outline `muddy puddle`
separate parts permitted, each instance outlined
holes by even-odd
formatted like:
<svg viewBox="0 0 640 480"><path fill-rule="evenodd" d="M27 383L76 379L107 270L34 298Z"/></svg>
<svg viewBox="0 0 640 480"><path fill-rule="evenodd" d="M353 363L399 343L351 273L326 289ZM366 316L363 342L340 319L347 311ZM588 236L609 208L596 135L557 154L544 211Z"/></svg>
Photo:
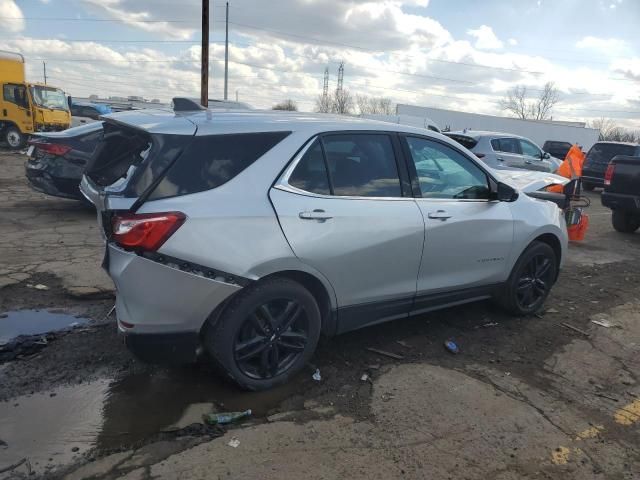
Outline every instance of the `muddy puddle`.
<svg viewBox="0 0 640 480"><path fill-rule="evenodd" d="M37 335L67 329L87 323L88 319L74 316L70 314L44 310L19 310L0 313L0 345L6 344L17 337L24 335Z"/></svg>
<svg viewBox="0 0 640 480"><path fill-rule="evenodd" d="M104 380L78 385L61 387L49 392L18 397L0 404L0 440L7 445L0 448L0 469L26 457L36 473L41 473L52 467L69 464L78 456L94 447L104 451L135 445L160 433L179 429L201 420L203 413L215 411L235 411L251 409L256 417L260 417L294 394L298 382L292 382L282 387L264 392L245 392L207 372L186 368L131 375L115 381Z"/></svg>

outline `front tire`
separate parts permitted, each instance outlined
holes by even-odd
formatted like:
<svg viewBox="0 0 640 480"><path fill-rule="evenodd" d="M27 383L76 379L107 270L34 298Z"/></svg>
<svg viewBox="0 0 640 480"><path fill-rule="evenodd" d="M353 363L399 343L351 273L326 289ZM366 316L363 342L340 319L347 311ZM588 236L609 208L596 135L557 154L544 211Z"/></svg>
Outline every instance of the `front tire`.
<svg viewBox="0 0 640 480"><path fill-rule="evenodd" d="M541 309L557 277L557 259L554 250L546 243L535 241L524 251L516 263L502 292L496 299L502 308L514 315L521 316L534 314Z"/></svg>
<svg viewBox="0 0 640 480"><path fill-rule="evenodd" d="M626 233L634 233L640 226L640 216L621 210L612 210L612 224L615 230L619 232Z"/></svg>
<svg viewBox="0 0 640 480"><path fill-rule="evenodd" d="M26 144L27 137L15 126L10 126L5 132L5 140L9 147L10 148L15 150L18 149L23 148Z"/></svg>
<svg viewBox="0 0 640 480"><path fill-rule="evenodd" d="M294 375L304 367L314 353L319 339L321 327L321 316L316 300L310 292L297 282L283 278L273 278L256 284L239 293L227 306L216 323L206 330L204 340L208 352L223 370L241 387L248 390L265 390L287 382Z"/></svg>

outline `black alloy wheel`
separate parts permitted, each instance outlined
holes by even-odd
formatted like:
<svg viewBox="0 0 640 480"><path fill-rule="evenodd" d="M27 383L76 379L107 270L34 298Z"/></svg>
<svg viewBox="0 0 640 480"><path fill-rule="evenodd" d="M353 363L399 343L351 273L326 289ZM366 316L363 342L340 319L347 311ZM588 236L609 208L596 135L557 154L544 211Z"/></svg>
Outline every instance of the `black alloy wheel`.
<svg viewBox="0 0 640 480"><path fill-rule="evenodd" d="M534 241L525 249L516 262L506 283L495 295L495 299L499 305L510 313L517 316L530 315L541 309L557 278L558 270L558 261L554 249L548 244L538 241Z"/></svg>
<svg viewBox="0 0 640 480"><path fill-rule="evenodd" d="M250 314L236 336L234 344L234 357L240 371L246 376L256 379L269 379L286 372L300 357L303 353L307 344L309 331L308 319L303 307L296 300L284 299L276 299L263 304Z"/></svg>
<svg viewBox="0 0 640 480"><path fill-rule="evenodd" d="M552 260L543 254L539 254L532 257L522 271L517 286L516 293L517 301L520 307L525 310L531 310L537 308L544 300L548 294L553 282L554 269L552 267Z"/></svg>
<svg viewBox="0 0 640 480"><path fill-rule="evenodd" d="M301 284L291 279L275 277L262 280L242 289L231 299L217 319L213 316L204 332L203 343L216 365L241 387L250 390L265 390L285 383L305 366L314 353L319 340L322 322L319 306L314 296Z"/></svg>

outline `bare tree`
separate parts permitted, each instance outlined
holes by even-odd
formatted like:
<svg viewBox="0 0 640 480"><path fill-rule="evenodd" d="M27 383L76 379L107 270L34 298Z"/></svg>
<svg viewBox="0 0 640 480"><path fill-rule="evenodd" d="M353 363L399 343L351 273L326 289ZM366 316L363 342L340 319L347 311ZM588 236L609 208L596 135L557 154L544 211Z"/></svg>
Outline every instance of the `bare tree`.
<svg viewBox="0 0 640 480"><path fill-rule="evenodd" d="M551 113L554 107L559 101L559 92L553 82L547 82L537 98L529 99L528 94L527 87L522 85L516 86L507 92L506 96L500 103L500 107L521 119L547 120L551 117Z"/></svg>
<svg viewBox="0 0 640 480"><path fill-rule="evenodd" d="M340 90L336 89L333 95L331 106L331 112L339 114L350 114L353 110L354 106L354 102L353 97L350 92L346 89L342 89Z"/></svg>
<svg viewBox="0 0 640 480"><path fill-rule="evenodd" d="M356 97L356 103L360 114L381 114L390 115L394 113L393 101L389 98L383 97L371 97L358 94Z"/></svg>
<svg viewBox="0 0 640 480"><path fill-rule="evenodd" d="M640 131L634 131L622 128L613 120L602 117L590 123L590 127L599 130L599 141L615 141L636 143L640 143Z"/></svg>
<svg viewBox="0 0 640 480"><path fill-rule="evenodd" d="M330 113L332 110L332 100L331 96L325 96L321 94L316 99L315 111L319 113Z"/></svg>
<svg viewBox="0 0 640 480"><path fill-rule="evenodd" d="M272 107L272 110L295 111L298 111L298 108L296 102L290 99L287 99L277 104Z"/></svg>

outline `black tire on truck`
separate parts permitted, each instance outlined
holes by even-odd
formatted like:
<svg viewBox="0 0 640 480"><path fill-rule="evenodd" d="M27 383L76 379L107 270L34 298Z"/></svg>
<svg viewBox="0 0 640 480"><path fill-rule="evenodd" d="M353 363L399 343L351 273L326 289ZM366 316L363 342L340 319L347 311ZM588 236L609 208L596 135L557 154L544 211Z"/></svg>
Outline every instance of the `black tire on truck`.
<svg viewBox="0 0 640 480"><path fill-rule="evenodd" d="M622 210L612 210L612 224L615 230L624 233L633 233L640 228L640 215L629 212Z"/></svg>
<svg viewBox="0 0 640 480"><path fill-rule="evenodd" d="M4 134L4 139L8 145L12 149L18 149L22 148L26 145L27 137L26 135L22 134L18 128L14 126L10 126L5 129Z"/></svg>

